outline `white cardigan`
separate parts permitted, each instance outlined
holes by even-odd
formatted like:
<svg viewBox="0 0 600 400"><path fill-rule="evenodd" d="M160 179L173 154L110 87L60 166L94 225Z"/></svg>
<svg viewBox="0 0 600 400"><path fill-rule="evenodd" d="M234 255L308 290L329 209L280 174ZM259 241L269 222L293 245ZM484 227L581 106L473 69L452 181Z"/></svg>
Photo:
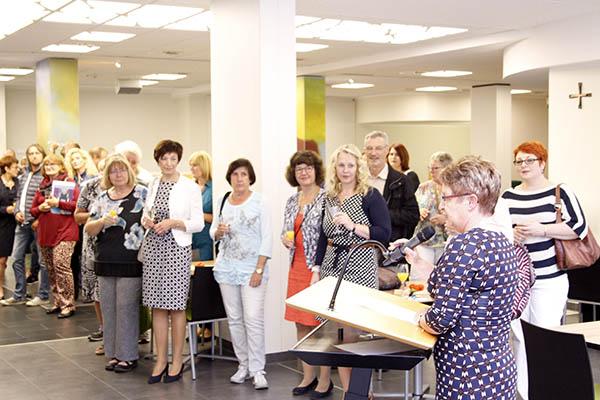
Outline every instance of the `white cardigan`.
<svg viewBox="0 0 600 400"><path fill-rule="evenodd" d="M203 231L204 225L204 218L202 204L202 193L199 185L190 179L181 175L172 189L169 198L169 219L182 220L186 228L185 232L178 229L172 229L173 235L176 241L179 246L187 246L192 244L192 233ZM145 211L152 209L160 182L160 177L153 179L149 185L149 194L145 206Z"/></svg>

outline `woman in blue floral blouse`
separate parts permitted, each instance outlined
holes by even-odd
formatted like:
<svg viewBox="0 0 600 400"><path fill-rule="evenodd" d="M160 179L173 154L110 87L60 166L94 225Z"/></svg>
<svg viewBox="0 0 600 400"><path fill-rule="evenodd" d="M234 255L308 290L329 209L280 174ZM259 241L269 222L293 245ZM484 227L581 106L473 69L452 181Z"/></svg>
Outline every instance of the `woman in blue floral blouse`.
<svg viewBox="0 0 600 400"><path fill-rule="evenodd" d="M147 194L147 188L136 184L135 174L126 159L121 154L114 154L107 158L101 185L109 189L100 194L90 213L85 229L88 234L97 238L94 260L100 295L100 302L104 325L104 348L106 356L109 360L105 367L106 371L127 372L137 367L139 326L139 302L142 284L142 265L136 257L144 236L144 229L141 224L142 213Z"/></svg>
<svg viewBox="0 0 600 400"><path fill-rule="evenodd" d="M500 190L500 174L492 163L475 157L466 157L446 167L440 174L442 200L440 204L441 211L446 217L447 223L457 234L450 239L428 282L428 289L434 301L432 307L419 315L418 323L425 330L439 337L433 349L436 372L436 399L516 399L516 368L514 356L509 344L512 305L518 279L516 258L514 247L502 233L485 229L493 215ZM428 263L417 252L407 249L407 260L414 266Z"/></svg>

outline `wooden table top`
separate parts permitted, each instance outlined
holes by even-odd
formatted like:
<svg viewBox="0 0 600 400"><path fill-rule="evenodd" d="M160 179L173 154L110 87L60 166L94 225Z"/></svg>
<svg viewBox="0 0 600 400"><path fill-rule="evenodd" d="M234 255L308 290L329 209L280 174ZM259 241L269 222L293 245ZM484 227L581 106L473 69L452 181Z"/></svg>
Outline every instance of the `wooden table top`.
<svg viewBox="0 0 600 400"><path fill-rule="evenodd" d="M571 333L583 334L586 341L592 348L600 349L600 321L595 321L591 322L588 322L572 324L558 326L550 329L562 332Z"/></svg>

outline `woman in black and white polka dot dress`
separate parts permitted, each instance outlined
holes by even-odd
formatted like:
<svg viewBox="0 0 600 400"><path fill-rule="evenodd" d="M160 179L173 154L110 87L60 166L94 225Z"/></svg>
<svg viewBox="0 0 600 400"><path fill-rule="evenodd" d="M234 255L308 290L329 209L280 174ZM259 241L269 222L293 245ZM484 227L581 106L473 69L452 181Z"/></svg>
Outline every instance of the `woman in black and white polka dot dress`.
<svg viewBox="0 0 600 400"><path fill-rule="evenodd" d="M367 239L377 240L384 243L388 242L391 234L391 222L386 202L377 189L368 187L368 169L357 146L349 144L341 146L332 154L328 171L327 194L324 207L323 227L318 246L314 270L320 266L320 278L331 276L338 277L348 253L353 246ZM377 265L373 248L356 249L345 271L344 279L371 288L378 288ZM348 390L351 368L338 368L344 391ZM316 397L323 397L334 385L330 383L329 388L316 386Z"/></svg>
<svg viewBox="0 0 600 400"><path fill-rule="evenodd" d="M142 284L143 304L152 309L153 328L156 341L157 358L149 383L157 383L165 373L164 382L172 382L181 378L183 345L185 340L186 322L185 312L190 279L192 233L201 231L204 226L201 189L196 183L180 174L176 169L183 152L182 144L169 140L163 140L154 148L154 157L161 169L161 176L151 181L142 224L149 231L143 243L143 280ZM171 317L173 348L172 368L168 368L167 349L169 326L169 313Z"/></svg>

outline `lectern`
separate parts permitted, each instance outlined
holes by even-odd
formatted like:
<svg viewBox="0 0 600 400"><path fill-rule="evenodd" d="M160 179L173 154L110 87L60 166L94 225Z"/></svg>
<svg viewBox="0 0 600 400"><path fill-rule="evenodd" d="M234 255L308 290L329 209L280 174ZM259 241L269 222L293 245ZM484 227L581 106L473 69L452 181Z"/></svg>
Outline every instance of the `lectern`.
<svg viewBox="0 0 600 400"><path fill-rule="evenodd" d="M428 306L373 289L367 288L344 280L339 289L335 310L328 309L329 299L335 287L336 279L331 276L322 280L288 299L286 303L291 307L316 314L329 320L318 327L294 346L290 351L305 362L312 365L321 365L353 367L350 384L345 400L367 400L372 369L382 368L387 369L410 370L430 355L436 338L420 328L410 318L410 314L420 310ZM331 321L359 329L365 332L397 341L393 349L385 354L358 354L336 347L341 344L372 341L371 335L359 335L358 338L340 337L337 329Z"/></svg>

